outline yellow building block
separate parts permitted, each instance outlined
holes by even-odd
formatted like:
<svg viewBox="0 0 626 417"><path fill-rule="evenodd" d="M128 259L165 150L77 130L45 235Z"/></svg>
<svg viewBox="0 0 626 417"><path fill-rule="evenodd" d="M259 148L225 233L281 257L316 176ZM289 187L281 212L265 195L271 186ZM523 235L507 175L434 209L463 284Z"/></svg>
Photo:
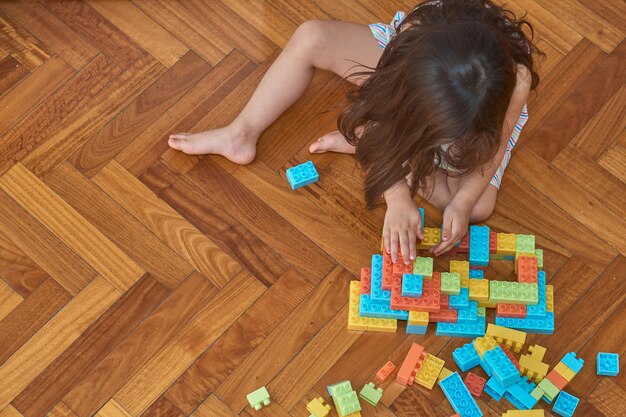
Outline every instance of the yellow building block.
<svg viewBox="0 0 626 417"><path fill-rule="evenodd" d="M485 301L479 301L478 304L479 307L490 308L495 308L497 307L497 303L493 302Z"/></svg>
<svg viewBox="0 0 626 417"><path fill-rule="evenodd" d="M392 319L368 318L368 331L391 332L396 332L397 328L397 320Z"/></svg>
<svg viewBox="0 0 626 417"><path fill-rule="evenodd" d="M509 410L503 413L501 417L545 417L545 414L543 409L535 409L533 410Z"/></svg>
<svg viewBox="0 0 626 417"><path fill-rule="evenodd" d="M452 371L448 369L444 366L441 371L437 379L437 381L440 381L445 378L452 374Z"/></svg>
<svg viewBox="0 0 626 417"><path fill-rule="evenodd" d="M516 251L516 239L515 234L507 233L497 233L496 254L501 255L515 255Z"/></svg>
<svg viewBox="0 0 626 417"><path fill-rule="evenodd" d="M455 273L459 273L461 280L461 287L465 287L465 288L469 287L469 262L465 261L451 260L450 263L450 271L448 272Z"/></svg>
<svg viewBox="0 0 626 417"><path fill-rule="evenodd" d="M554 295L553 286L551 285L546 285L546 308L547 312L554 312Z"/></svg>
<svg viewBox="0 0 626 417"><path fill-rule="evenodd" d="M329 414L331 409L330 405L324 403L323 397L318 397L309 402L306 407L307 411L316 417L327 417Z"/></svg>
<svg viewBox="0 0 626 417"><path fill-rule="evenodd" d="M425 227L424 230L424 236L423 240L416 246L420 249L429 249L435 246L440 243L441 239L441 230L437 228Z"/></svg>
<svg viewBox="0 0 626 417"><path fill-rule="evenodd" d="M483 279L469 279L469 294L470 300L481 302L488 302L489 298L489 280Z"/></svg>
<svg viewBox="0 0 626 417"><path fill-rule="evenodd" d="M573 371L562 362L560 362L552 369L555 371L569 382L576 375L577 374Z"/></svg>
<svg viewBox="0 0 626 417"><path fill-rule="evenodd" d="M368 330L368 318L362 317L359 316L359 305L360 285L359 281L351 281L350 284L349 309L348 310L348 330Z"/></svg>
<svg viewBox="0 0 626 417"><path fill-rule="evenodd" d="M528 353L532 358L537 360L542 361L545 356L547 349L544 347L540 345L535 344L528 347Z"/></svg>
<svg viewBox="0 0 626 417"><path fill-rule="evenodd" d="M500 326L490 323L487 327L486 335L488 335L494 338L498 344L503 344L507 346L510 350L516 353L520 353L521 349L525 342L527 333Z"/></svg>
<svg viewBox="0 0 626 417"><path fill-rule="evenodd" d="M479 337L474 340L474 347L478 355L482 359L486 351L492 350L498 345L495 339L490 336L485 336L483 337Z"/></svg>
<svg viewBox="0 0 626 417"><path fill-rule="evenodd" d="M540 360L534 358L529 355L522 355L519 361L520 373L528 378L534 381L538 384L547 375L549 368L548 364L544 363Z"/></svg>
<svg viewBox="0 0 626 417"><path fill-rule="evenodd" d="M430 354L426 354L426 357L422 363L417 374L415 378L415 382L429 389L432 389L445 363L446 362Z"/></svg>
<svg viewBox="0 0 626 417"><path fill-rule="evenodd" d="M408 320L408 324L410 325L414 325L427 326L429 323L429 313L427 312L409 311Z"/></svg>
<svg viewBox="0 0 626 417"><path fill-rule="evenodd" d="M360 411L357 411L357 412L345 415L342 417L361 417L361 415Z"/></svg>

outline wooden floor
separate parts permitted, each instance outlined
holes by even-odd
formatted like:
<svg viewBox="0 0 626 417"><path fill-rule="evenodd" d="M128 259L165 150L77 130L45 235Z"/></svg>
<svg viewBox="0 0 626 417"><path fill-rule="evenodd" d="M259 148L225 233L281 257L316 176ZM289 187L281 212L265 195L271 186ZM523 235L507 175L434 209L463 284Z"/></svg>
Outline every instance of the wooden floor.
<svg viewBox="0 0 626 417"><path fill-rule="evenodd" d="M333 127L349 85L332 74L319 72L303 98L262 136L254 164L238 167L218 157L189 157L167 149L167 134L223 126L238 112L299 23L312 18L333 18L363 22L389 21L396 9L410 10L410 1L346 0L166 0L94 1L0 2L0 416L187 416L308 416L304 404L331 383L347 378L359 389L388 358L398 363L414 340L450 363L452 350L466 340L428 336L350 332L346 330L348 286L378 247L384 209L363 210L359 175L350 156L307 154L308 144ZM530 117L505 177L496 210L487 223L496 230L537 234L537 245L545 249L545 269L556 291L556 334L529 338L548 348L547 361L554 365L566 351L577 351L587 364L567 390L583 399L577 416L625 415L625 370L616 378L599 378L594 371L597 351L625 353L626 238L625 29L626 6L619 0L520 0L508 5L516 12L527 10L548 59L541 63L541 87L528 101ZM390 408L364 406L363 416L448 416L454 413L439 388L406 390ZM286 168L312 158L320 172L320 182L294 192L283 177ZM261 413L248 409L245 394L264 384L272 394L273 404ZM511 405L482 396L480 407L494 417ZM429 226L441 224L441 213L422 201ZM512 272L509 264L494 264L488 276L506 278ZM442 270L449 258L437 263Z"/></svg>

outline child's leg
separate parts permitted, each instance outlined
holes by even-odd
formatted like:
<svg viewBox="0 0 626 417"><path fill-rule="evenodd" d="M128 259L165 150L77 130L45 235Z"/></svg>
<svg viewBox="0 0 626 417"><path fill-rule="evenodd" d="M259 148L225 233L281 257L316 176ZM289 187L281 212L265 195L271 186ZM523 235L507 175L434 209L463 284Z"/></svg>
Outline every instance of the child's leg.
<svg viewBox="0 0 626 417"><path fill-rule="evenodd" d="M230 125L219 129L192 134L182 133L170 136L169 146L189 154L220 154L237 163L244 164L251 162L255 158L257 140L261 133L301 96L312 78L315 68L330 70L344 77L359 70L356 66L355 62L374 67L383 51L372 36L368 26L344 21L307 21L300 25L282 52L266 73L244 109Z"/></svg>

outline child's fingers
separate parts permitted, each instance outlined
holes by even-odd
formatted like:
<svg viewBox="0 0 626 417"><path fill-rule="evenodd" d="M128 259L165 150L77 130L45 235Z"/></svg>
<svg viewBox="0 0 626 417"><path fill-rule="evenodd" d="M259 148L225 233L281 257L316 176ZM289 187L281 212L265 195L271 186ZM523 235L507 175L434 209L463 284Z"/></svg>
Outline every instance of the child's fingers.
<svg viewBox="0 0 626 417"><path fill-rule="evenodd" d="M410 257L410 261L405 258L405 264L408 264L407 265L416 258L417 251L416 246L416 237L415 228L411 228L409 231L409 245Z"/></svg>
<svg viewBox="0 0 626 417"><path fill-rule="evenodd" d="M404 230L400 232L400 240L401 252L403 260L406 262L408 261L410 255L409 250L409 238L408 231Z"/></svg>
<svg viewBox="0 0 626 417"><path fill-rule="evenodd" d="M390 232L389 228L385 227L383 235L383 239L386 253L390 253L391 244L390 243Z"/></svg>
<svg viewBox="0 0 626 417"><path fill-rule="evenodd" d="M390 245L392 262L395 263L397 262L397 258L399 242L399 237L397 232L392 230L391 234Z"/></svg>

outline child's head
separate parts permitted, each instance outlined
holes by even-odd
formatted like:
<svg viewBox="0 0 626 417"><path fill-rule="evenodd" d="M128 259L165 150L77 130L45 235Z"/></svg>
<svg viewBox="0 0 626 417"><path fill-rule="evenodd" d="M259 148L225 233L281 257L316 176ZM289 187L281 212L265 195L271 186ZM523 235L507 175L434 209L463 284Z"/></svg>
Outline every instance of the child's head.
<svg viewBox="0 0 626 417"><path fill-rule="evenodd" d="M440 2L426 2L409 14L399 27L397 36L387 46L376 68L362 86L350 96L348 105L339 118L339 128L350 142L357 144L357 160L366 172L365 189L366 202L370 207L385 190L406 175L409 168L413 173L412 193L425 185L424 179L435 171L435 160L443 161L463 175L491 160L497 151L503 122L516 81L517 64L523 64L532 71L532 89L539 83L530 54L536 50L521 29L523 24L530 25L486 0L444 0ZM356 132L364 129L357 141Z"/></svg>

